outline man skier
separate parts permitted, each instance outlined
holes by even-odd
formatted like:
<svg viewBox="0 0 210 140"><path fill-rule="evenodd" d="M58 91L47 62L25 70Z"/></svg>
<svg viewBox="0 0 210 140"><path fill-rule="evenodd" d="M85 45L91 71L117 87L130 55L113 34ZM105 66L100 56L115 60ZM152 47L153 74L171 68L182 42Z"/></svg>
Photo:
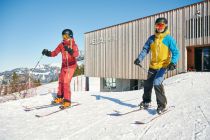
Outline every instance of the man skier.
<svg viewBox="0 0 210 140"><path fill-rule="evenodd" d="M163 84L164 76L166 70L172 70L176 69L176 64L179 58L179 51L177 47L176 41L169 35L168 26L167 27L168 22L166 18L157 18L155 22L155 34L149 37L138 57L134 62L134 64L142 66L140 64L148 53L151 52L151 59L148 74L147 80L144 81L144 89L143 100L140 104L140 108L145 108L145 109L151 106L151 96L153 85L155 90L157 103L157 113L160 114L166 110L167 100L165 93Z"/></svg>
<svg viewBox="0 0 210 140"><path fill-rule="evenodd" d="M78 55L78 48L74 41L73 34L72 30L68 29L64 29L62 33L63 40L57 47L53 52L52 50L52 52L46 49L45 48L42 52L42 54L47 56L49 57L53 57L57 56L61 51L62 57L62 63L61 72L59 76L59 81L57 97L51 102L54 104L61 104L60 108L63 109L68 107L71 106L71 98L70 83L77 66L77 63L76 58Z"/></svg>

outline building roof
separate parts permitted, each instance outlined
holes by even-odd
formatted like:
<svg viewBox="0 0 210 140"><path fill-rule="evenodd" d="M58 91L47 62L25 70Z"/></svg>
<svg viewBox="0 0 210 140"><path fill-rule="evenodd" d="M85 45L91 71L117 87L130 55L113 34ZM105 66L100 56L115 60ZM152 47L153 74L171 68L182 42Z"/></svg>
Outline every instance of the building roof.
<svg viewBox="0 0 210 140"><path fill-rule="evenodd" d="M151 15L144 17L139 18L125 22L124 22L117 24L113 25L98 29L83 33L86 34L97 31L112 27L124 24L135 21L143 19L154 16L161 14L162 14L175 10L182 9L186 7L193 6L191 5L196 5L202 3L206 1L210 1L208 0L206 0L192 4L184 6L174 9L162 12Z"/></svg>

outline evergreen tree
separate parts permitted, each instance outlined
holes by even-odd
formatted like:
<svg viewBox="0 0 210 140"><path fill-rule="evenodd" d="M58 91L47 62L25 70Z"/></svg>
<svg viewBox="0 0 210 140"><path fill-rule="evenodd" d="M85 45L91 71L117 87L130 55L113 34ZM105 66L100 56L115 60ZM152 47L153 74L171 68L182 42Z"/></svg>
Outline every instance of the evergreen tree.
<svg viewBox="0 0 210 140"><path fill-rule="evenodd" d="M20 83L19 76L15 73L17 72L13 72L12 78L10 83L11 93L17 92L18 90L18 84Z"/></svg>
<svg viewBox="0 0 210 140"><path fill-rule="evenodd" d="M80 66L81 67L77 66L76 70L75 71L74 76L83 75L84 73L84 65Z"/></svg>

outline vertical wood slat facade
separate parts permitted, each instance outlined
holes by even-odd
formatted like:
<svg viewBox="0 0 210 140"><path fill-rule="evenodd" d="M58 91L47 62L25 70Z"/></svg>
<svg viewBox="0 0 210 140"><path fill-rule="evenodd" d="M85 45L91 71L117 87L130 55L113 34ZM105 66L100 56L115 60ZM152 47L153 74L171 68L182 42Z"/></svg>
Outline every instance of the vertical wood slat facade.
<svg viewBox="0 0 210 140"><path fill-rule="evenodd" d="M124 23L93 31L85 33L85 76L96 77L118 78L123 79L145 79L147 74L144 70L134 65L133 63L135 59L138 55L150 35L154 34L154 24L155 20L159 17L166 17L168 20L168 26L171 34L177 42L178 47L180 51L180 59L177 66L177 70L167 73L167 77L170 77L179 73L183 72L187 70L187 60L186 47L210 44L210 1L209 0L202 2L180 8L161 13L143 18L138 19ZM142 64L147 70L149 66L150 55L147 55Z"/></svg>

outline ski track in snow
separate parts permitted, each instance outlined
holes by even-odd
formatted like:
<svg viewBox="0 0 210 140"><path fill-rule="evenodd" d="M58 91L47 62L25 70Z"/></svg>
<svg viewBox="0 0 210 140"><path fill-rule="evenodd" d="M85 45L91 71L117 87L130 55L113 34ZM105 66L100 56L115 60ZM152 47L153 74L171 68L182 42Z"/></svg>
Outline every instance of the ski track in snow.
<svg viewBox="0 0 210 140"><path fill-rule="evenodd" d="M82 105L77 106L43 118L36 118L34 114L40 114L44 112L52 111L58 108L58 106L25 112L23 106L37 106L47 104L53 99L51 94L42 95L47 91L43 87L56 88L57 84L56 83L41 86L38 91L40 96L8 102L0 104L0 140L44 140L48 139L55 140L59 139L66 140L70 139L81 140L169 140L175 140L179 139L184 140L210 140L210 77L210 73L199 73L191 72L189 73L181 74L165 80L164 82L166 94L168 101L168 106L175 106L175 108L157 119L147 124L137 125L133 123L136 121L142 121L155 115L155 108L148 110L137 111L120 116L116 116L110 115L117 112L122 113L129 112L138 108L137 106L141 100L143 92L143 90L120 92L74 92L72 96L72 101L80 103ZM156 107L156 97L153 89L152 100L152 105Z"/></svg>

